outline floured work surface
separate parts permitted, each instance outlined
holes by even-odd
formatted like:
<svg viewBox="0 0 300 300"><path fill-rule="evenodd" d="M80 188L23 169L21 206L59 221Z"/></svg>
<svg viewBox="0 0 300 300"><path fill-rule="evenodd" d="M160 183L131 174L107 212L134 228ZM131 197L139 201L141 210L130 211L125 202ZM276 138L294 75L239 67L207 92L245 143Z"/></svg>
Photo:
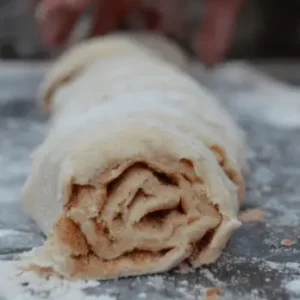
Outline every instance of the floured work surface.
<svg viewBox="0 0 300 300"><path fill-rule="evenodd" d="M33 148L42 141L46 131L45 118L36 106L28 89L23 94L21 88L25 80L33 90L39 79L40 69L36 73L31 70L25 78L16 69L9 72L10 82L15 77L14 84L7 84L8 79L2 74L0 78L1 89L0 96L0 165L1 169L0 182L0 265L0 299L82 299L83 295L88 299L112 300L117 299L153 299L157 300L172 299L205 299L205 294L216 294L206 299L216 299L218 292L220 299L300 299L300 279L300 204L299 197L300 163L299 159L300 143L300 90L272 80L258 74L243 64L224 66L212 74L204 73L199 67L194 67L193 74L210 87L239 121L248 134L249 152L248 150L249 168L247 179L247 196L243 210L255 208L260 210L249 212L246 218L247 222L234 234L221 259L211 267L190 271L186 266L167 274L153 276L135 277L116 281L94 282L71 282L50 278L43 280L22 274L14 275L10 261L16 254L42 244L43 237L23 213L20 202L20 189L30 168L29 156ZM220 288L220 291L207 291L206 288Z"/></svg>

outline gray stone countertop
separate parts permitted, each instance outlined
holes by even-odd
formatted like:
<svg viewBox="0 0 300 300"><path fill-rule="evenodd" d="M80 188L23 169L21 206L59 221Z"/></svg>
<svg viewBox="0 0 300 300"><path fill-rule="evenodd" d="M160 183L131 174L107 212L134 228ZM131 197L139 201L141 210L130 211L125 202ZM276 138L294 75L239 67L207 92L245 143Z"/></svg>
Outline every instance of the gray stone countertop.
<svg viewBox="0 0 300 300"><path fill-rule="evenodd" d="M150 300L185 299L204 299L205 287L217 287L221 289L220 299L300 299L300 133L300 88L289 85L262 74L243 62L223 64L216 71L206 72L199 64L193 64L191 71L194 76L213 91L241 124L248 136L248 151L249 169L247 175L247 196L242 209L259 208L265 212L265 221L245 223L240 229L235 232L221 258L214 265L196 270L182 269L159 275L136 277L114 281L97 282L91 285L81 285L79 295L68 298L67 292L62 296L54 295L54 289L48 287L41 291L33 287L30 282L21 282L18 287L20 295L12 297L12 291L6 291L2 279L6 273L5 264L0 265L0 300L25 299L82 299L119 300L142 299ZM0 63L0 239L0 262L7 262L17 254L42 244L44 239L35 226L22 211L20 192L23 183L30 169L30 154L33 148L42 141L47 127L45 116L38 107L35 100L36 89L48 64L14 64ZM283 239L294 240L295 244L289 247L281 245Z"/></svg>

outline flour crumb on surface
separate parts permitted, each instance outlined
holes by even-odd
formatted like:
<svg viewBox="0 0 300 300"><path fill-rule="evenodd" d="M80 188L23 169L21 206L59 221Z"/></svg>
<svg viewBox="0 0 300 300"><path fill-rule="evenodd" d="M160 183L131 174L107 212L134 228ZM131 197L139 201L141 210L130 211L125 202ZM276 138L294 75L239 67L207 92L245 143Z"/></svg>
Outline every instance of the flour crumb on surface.
<svg viewBox="0 0 300 300"><path fill-rule="evenodd" d="M141 293L137 296L140 298L146 298L147 294L146 296L146 293Z"/></svg>
<svg viewBox="0 0 300 300"><path fill-rule="evenodd" d="M200 270L200 274L210 281L212 285L213 284L216 285L220 287L223 287L224 285L224 283L217 279L213 273L208 269L203 269L205 268L201 269Z"/></svg>
<svg viewBox="0 0 300 300"><path fill-rule="evenodd" d="M295 243L295 241L288 239L284 239L281 241L281 245L289 247L290 246L294 245Z"/></svg>
<svg viewBox="0 0 300 300"><path fill-rule="evenodd" d="M147 284L154 287L158 290L160 290L164 288L165 287L164 285L164 281L162 277L163 276L155 275L154 276L150 276L149 275Z"/></svg>
<svg viewBox="0 0 300 300"><path fill-rule="evenodd" d="M188 281L186 280L182 280L180 283L180 285L188 285Z"/></svg>
<svg viewBox="0 0 300 300"><path fill-rule="evenodd" d="M213 287L215 288L210 288L206 289L205 300L215 300L219 299L219 295L221 294L221 289L217 288Z"/></svg>
<svg viewBox="0 0 300 300"><path fill-rule="evenodd" d="M249 209L244 211L239 214L239 220L244 223L255 222L263 222L265 219L265 214L263 210L257 208L255 209Z"/></svg>

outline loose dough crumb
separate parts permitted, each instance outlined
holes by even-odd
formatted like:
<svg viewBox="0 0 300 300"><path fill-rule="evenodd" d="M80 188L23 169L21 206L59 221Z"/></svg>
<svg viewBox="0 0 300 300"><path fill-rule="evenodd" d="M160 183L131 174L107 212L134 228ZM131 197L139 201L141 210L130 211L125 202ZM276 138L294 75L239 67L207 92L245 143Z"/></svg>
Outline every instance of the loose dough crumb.
<svg viewBox="0 0 300 300"><path fill-rule="evenodd" d="M265 214L263 210L257 208L255 209L249 209L240 213L239 215L239 219L242 223L257 222L264 222L265 218Z"/></svg>
<svg viewBox="0 0 300 300"><path fill-rule="evenodd" d="M206 291L206 295L205 300L217 300L220 298L218 297L221 293L221 289L217 288L208 288Z"/></svg>
<svg viewBox="0 0 300 300"><path fill-rule="evenodd" d="M295 241L288 239L284 239L281 241L281 245L286 246L291 246L295 244Z"/></svg>

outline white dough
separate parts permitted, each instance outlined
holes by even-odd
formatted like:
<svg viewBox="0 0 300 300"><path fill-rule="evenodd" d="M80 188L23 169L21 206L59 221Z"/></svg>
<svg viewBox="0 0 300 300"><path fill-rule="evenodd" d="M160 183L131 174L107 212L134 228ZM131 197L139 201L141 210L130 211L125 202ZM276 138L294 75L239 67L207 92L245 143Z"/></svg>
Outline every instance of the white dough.
<svg viewBox="0 0 300 300"><path fill-rule="evenodd" d="M42 101L52 115L49 135L33 155L32 170L24 188L24 205L27 212L48 237L46 242L32 262L33 267L43 269L69 277L101 279L166 271L187 259L195 266L213 262L218 258L233 231L240 225L237 215L244 188L242 172L244 161L244 139L241 131L218 102L183 70L186 59L179 49L161 38L140 35L136 41L133 36L113 35L84 42L64 54L54 65L44 83L41 93Z"/></svg>

